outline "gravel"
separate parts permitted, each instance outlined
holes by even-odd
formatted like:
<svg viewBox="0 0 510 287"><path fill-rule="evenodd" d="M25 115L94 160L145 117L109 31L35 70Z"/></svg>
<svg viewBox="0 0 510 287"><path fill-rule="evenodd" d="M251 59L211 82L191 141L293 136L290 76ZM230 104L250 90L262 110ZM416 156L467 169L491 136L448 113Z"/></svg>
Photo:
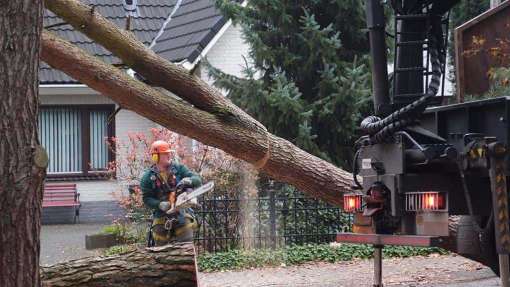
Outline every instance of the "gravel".
<svg viewBox="0 0 510 287"><path fill-rule="evenodd" d="M315 263L298 266L256 269L240 271L205 273L199 273L201 287L237 286L249 287L284 286L337 287L364 286L372 286L373 274L373 261L367 260L337 263ZM383 264L383 279L384 286L438 286L445 287L484 286L489 287L500 286L497 278L491 270L479 264L459 256L450 255L446 256L433 255L426 257L417 257L402 259L384 259Z"/></svg>

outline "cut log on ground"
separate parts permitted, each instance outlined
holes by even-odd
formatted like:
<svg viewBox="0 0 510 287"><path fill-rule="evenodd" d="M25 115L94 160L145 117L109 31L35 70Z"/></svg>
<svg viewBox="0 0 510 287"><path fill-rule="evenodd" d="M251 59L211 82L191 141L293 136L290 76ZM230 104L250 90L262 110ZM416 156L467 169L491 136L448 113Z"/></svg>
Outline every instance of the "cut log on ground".
<svg viewBox="0 0 510 287"><path fill-rule="evenodd" d="M167 286L185 287L192 286L197 286L197 276L195 252L192 243L180 243L159 247L147 248L143 250L137 250L115 256L88 258L80 259L41 268L42 287L91 287L108 286L112 287Z"/></svg>

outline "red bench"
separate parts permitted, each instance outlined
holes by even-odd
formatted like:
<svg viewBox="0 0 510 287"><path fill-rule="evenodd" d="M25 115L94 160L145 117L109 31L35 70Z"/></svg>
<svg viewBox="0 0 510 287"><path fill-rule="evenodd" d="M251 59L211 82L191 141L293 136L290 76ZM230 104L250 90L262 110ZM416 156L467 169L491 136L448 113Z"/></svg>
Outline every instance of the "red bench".
<svg viewBox="0 0 510 287"><path fill-rule="evenodd" d="M76 223L76 220L79 215L79 209L81 205L79 201L79 194L77 191L76 184L45 184L44 188L42 208L55 207L69 207L74 209L74 215L73 222Z"/></svg>

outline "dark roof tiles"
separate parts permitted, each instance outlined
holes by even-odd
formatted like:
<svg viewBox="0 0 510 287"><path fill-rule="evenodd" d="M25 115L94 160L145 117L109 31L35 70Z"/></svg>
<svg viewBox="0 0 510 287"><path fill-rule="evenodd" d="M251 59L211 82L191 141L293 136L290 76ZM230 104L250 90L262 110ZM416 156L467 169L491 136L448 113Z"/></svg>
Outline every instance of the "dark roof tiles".
<svg viewBox="0 0 510 287"><path fill-rule="evenodd" d="M186 60L192 63L226 22L214 5L214 0L182 0L177 9L153 48L156 53L169 60L175 62ZM174 9L179 0L138 0L138 7L139 16L131 20L131 30L140 41L149 46L169 15ZM81 33L75 31L70 25L54 26L50 30L108 63L120 63L120 61L104 48L97 44ZM83 3L95 5L97 11L123 29L126 23L125 14L121 0L82 0ZM78 82L59 71L51 68L45 64L41 64L39 75L41 84L73 84ZM50 11L44 10L44 26L52 25L64 22Z"/></svg>

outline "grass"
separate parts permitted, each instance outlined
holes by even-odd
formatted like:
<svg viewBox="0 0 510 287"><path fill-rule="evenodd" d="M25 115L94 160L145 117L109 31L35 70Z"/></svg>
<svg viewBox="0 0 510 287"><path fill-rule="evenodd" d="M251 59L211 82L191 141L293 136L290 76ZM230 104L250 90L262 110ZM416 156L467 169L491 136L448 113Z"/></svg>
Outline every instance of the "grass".
<svg viewBox="0 0 510 287"><path fill-rule="evenodd" d="M129 244L125 245L121 245L113 246L104 250L103 253L103 255L107 256L111 256L116 255L127 253L133 251L137 249L137 245L135 244Z"/></svg>

